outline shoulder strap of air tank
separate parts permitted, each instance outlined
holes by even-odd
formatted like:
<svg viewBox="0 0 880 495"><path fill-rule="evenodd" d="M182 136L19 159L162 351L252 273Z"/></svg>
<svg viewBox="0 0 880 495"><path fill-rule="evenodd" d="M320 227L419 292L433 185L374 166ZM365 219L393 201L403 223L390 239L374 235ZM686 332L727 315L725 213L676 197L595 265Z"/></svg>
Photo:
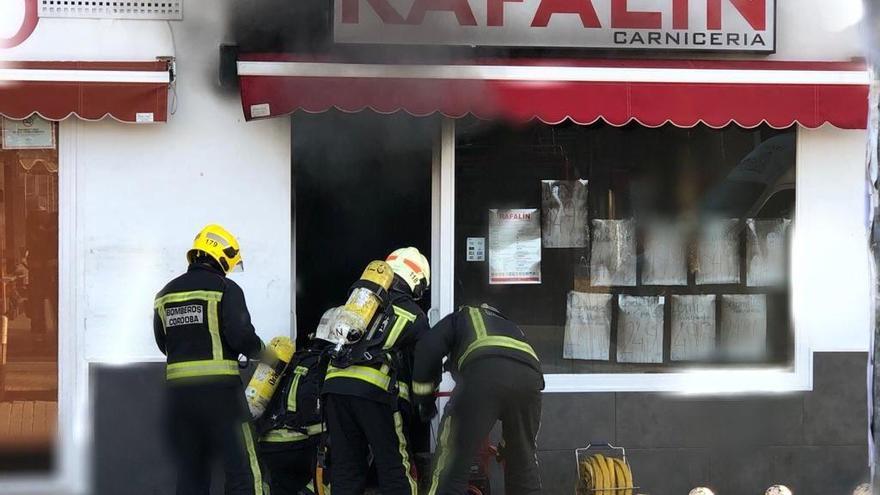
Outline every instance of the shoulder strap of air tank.
<svg viewBox="0 0 880 495"><path fill-rule="evenodd" d="M487 333L481 309L476 307L467 307L476 341L486 337Z"/></svg>

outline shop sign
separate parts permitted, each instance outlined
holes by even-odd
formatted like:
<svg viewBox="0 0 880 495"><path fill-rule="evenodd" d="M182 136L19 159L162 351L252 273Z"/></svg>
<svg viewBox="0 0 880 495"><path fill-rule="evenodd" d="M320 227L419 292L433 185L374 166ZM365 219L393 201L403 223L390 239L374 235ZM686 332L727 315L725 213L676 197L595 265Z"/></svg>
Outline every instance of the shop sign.
<svg viewBox="0 0 880 495"><path fill-rule="evenodd" d="M21 5L24 11L24 14L18 27L14 32L11 37L0 37L0 48L12 48L21 44L31 36L36 28L39 21L37 0L17 0ZM16 0L9 0L8 4L4 6L7 12L14 12L12 2Z"/></svg>
<svg viewBox="0 0 880 495"><path fill-rule="evenodd" d="M2 118L2 148L7 150L18 149L54 149L56 145L54 127L53 123L38 116L34 115L22 120L14 120L6 118Z"/></svg>
<svg viewBox="0 0 880 495"><path fill-rule="evenodd" d="M531 47L570 47L604 49L681 50L775 52L776 0L335 0L334 37L336 42L429 45L516 46Z"/></svg>

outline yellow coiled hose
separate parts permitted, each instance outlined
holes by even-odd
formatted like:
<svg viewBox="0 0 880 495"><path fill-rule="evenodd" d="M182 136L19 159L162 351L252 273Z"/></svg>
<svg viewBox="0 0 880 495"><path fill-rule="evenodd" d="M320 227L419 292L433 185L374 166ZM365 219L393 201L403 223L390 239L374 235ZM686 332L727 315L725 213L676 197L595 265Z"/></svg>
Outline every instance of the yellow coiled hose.
<svg viewBox="0 0 880 495"><path fill-rule="evenodd" d="M633 478L629 465L621 459L604 456L600 454L594 454L581 460L579 465L580 475L579 494L588 495L633 495Z"/></svg>

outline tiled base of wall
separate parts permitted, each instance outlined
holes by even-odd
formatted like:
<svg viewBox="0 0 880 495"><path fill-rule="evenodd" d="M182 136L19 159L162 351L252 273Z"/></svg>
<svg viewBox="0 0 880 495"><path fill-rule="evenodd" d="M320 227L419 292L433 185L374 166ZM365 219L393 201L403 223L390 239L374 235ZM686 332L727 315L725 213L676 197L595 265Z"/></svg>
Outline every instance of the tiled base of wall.
<svg viewBox="0 0 880 495"><path fill-rule="evenodd" d="M539 446L545 494L573 494L577 479L574 449L595 441L607 441L626 447L638 486L649 495L686 495L691 488L701 485L711 486L717 495L761 495L770 484L784 483L797 495L848 495L857 484L867 478L865 353L823 353L814 355L814 391L806 393L726 398L698 398L646 393L546 394ZM161 404L164 367L160 363L123 368L95 366L92 371L92 385L95 395L94 493L98 495L151 495L173 493L174 471L167 452L163 449Z"/></svg>
<svg viewBox="0 0 880 495"><path fill-rule="evenodd" d="M595 441L607 441L627 448L636 481L646 494L657 495L687 494L694 486L709 486L719 495L758 495L775 482L785 484L797 495L850 494L857 484L867 479L866 353L821 353L814 356L814 388L813 392L772 396L722 398L699 398L643 393L545 395L543 420L539 443L545 493L571 494L576 483L573 449Z"/></svg>

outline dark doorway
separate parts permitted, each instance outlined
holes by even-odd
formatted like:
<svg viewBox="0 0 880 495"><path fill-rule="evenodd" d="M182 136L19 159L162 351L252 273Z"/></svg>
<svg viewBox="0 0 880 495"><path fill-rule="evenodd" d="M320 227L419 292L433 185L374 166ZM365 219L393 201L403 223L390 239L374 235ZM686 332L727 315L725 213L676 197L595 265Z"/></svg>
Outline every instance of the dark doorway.
<svg viewBox="0 0 880 495"><path fill-rule="evenodd" d="M415 246L430 258L431 232L431 179L432 145L437 126L436 119L413 117L405 114L381 115L371 112L348 114L333 111L317 115L299 114L294 117L292 126L294 211L296 239L296 302L298 341L313 331L322 313L330 307L344 303L350 286L360 275L366 264L373 259L383 259L397 247ZM426 297L423 301L427 312L430 299Z"/></svg>

